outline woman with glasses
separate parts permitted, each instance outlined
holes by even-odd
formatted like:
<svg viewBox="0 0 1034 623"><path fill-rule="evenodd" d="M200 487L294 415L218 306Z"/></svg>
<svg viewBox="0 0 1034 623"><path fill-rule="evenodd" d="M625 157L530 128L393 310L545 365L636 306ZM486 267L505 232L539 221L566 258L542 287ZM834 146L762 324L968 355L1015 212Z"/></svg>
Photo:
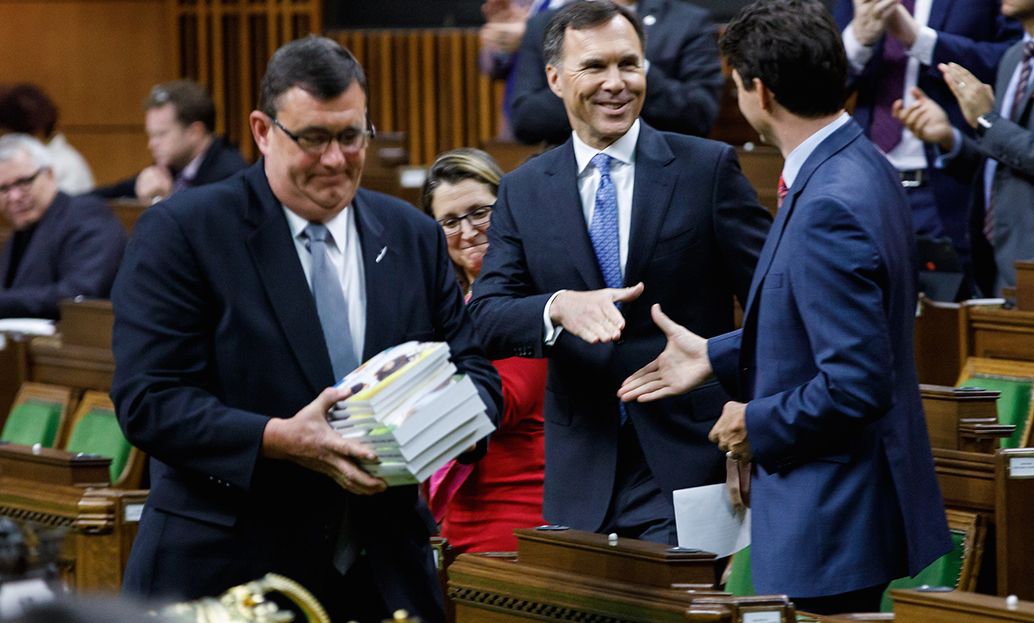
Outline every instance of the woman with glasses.
<svg viewBox="0 0 1034 623"><path fill-rule="evenodd" d="M459 553L471 551L514 551L517 547L513 529L542 525L542 503L544 460L542 411L546 376L546 361L513 357L493 362L502 377L505 408L497 431L492 434L486 456L474 465L448 464L431 477L429 505L442 526L442 534ZM443 228L458 281L469 299L471 285L478 275L488 244L486 235L502 172L491 156L480 150L463 148L441 154L429 170L423 191L422 206Z"/></svg>

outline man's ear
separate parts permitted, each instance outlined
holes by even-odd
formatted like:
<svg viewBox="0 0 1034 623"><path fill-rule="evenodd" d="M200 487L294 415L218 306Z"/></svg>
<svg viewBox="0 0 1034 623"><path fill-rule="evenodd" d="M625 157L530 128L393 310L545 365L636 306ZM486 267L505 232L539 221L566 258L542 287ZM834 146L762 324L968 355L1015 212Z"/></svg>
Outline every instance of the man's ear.
<svg viewBox="0 0 1034 623"><path fill-rule="evenodd" d="M272 125L267 115L257 110L250 113L249 120L254 139L260 151L263 155L267 155L269 147L269 135Z"/></svg>
<svg viewBox="0 0 1034 623"><path fill-rule="evenodd" d="M546 66L547 82L551 91L563 100L562 90L559 84L560 74L560 68L551 64Z"/></svg>
<svg viewBox="0 0 1034 623"><path fill-rule="evenodd" d="M755 77L753 80L754 89L758 92L760 99L760 103L763 110L770 112L775 101L774 95L772 92L759 78Z"/></svg>

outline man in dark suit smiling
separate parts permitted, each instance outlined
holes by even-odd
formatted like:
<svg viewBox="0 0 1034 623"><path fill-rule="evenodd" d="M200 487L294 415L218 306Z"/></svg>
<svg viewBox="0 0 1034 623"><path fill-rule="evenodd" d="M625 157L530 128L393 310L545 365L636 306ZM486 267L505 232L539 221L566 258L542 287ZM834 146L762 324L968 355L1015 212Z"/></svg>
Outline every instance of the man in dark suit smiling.
<svg viewBox="0 0 1034 623"><path fill-rule="evenodd" d="M501 181L482 273L473 286L472 312L490 357L550 357L544 413L546 456L544 518L567 526L672 544L676 543L671 490L724 480L724 457L705 438L726 397L716 384L670 401L620 408L615 392L623 378L663 350L664 336L649 319L649 304L659 301L679 311L680 318L710 336L733 328L733 294L743 301L771 219L742 175L731 147L699 138L658 132L638 119L646 91L641 25L636 14L607 0L574 3L559 10L547 28L544 45L549 87L562 99L574 133L564 145L528 163Z"/></svg>

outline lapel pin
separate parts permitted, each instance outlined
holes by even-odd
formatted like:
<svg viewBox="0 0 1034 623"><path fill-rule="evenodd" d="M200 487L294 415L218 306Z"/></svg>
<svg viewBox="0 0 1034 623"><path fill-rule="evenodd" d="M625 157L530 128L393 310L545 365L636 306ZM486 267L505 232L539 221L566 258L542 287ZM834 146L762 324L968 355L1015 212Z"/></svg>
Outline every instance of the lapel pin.
<svg viewBox="0 0 1034 623"><path fill-rule="evenodd" d="M381 259L382 260L386 253L387 249L386 245L380 251L378 255L375 260L375 263L380 263Z"/></svg>
<svg viewBox="0 0 1034 623"><path fill-rule="evenodd" d="M648 15L643 18L642 22L646 26L651 26L655 24L657 20L654 15Z"/></svg>

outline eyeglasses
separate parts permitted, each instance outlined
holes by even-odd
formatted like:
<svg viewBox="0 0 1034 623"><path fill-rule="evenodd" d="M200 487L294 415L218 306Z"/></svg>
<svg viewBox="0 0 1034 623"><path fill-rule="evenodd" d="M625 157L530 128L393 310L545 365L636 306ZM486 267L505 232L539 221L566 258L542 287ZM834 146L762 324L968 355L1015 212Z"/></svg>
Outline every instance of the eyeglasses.
<svg viewBox="0 0 1034 623"><path fill-rule="evenodd" d="M27 190L42 172L44 168L40 168L34 173L32 175L17 179L5 185L0 185L0 196L5 195L16 189L19 189L23 191Z"/></svg>
<svg viewBox="0 0 1034 623"><path fill-rule="evenodd" d="M490 221L491 214L493 209L493 205L485 205L473 209L464 215L456 217L446 217L438 221L447 237L460 233L462 220L466 220L473 227L479 227L487 225Z"/></svg>
<svg viewBox="0 0 1034 623"><path fill-rule="evenodd" d="M369 140L375 137L375 129L372 122L367 121L371 130L363 130L353 127L347 128L335 135L326 130L320 129L308 130L298 136L285 128L276 118L271 118L272 122L301 148L305 152L314 155L323 155L335 139L342 151L349 154L355 154L365 148Z"/></svg>

